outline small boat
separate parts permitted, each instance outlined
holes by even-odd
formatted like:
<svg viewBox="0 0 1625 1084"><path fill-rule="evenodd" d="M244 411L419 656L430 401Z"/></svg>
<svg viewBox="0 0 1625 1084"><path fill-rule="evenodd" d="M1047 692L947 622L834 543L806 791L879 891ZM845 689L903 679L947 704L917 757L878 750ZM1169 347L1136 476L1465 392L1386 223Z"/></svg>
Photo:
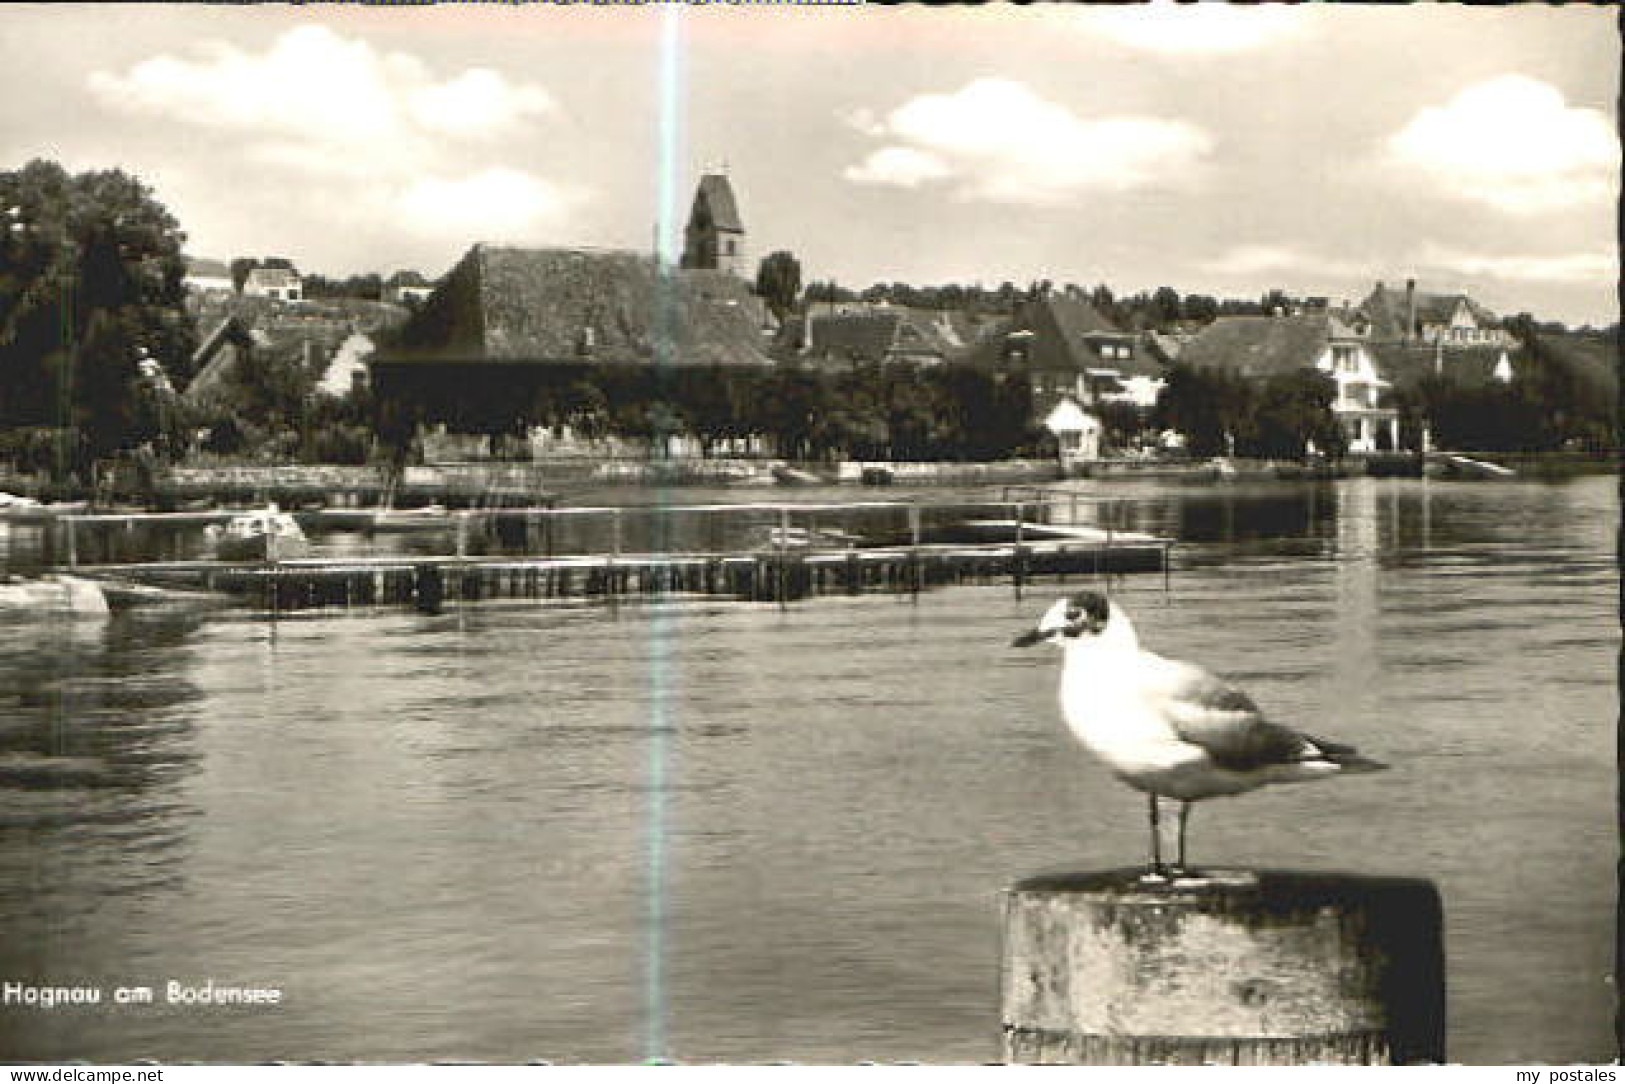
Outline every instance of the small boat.
<svg viewBox="0 0 1625 1084"><path fill-rule="evenodd" d="M816 486L825 484L824 480L817 475L810 472L793 468L783 464L773 466L770 470L770 475L776 484L791 486Z"/></svg>
<svg viewBox="0 0 1625 1084"><path fill-rule="evenodd" d="M23 524L33 524L49 522L60 516L82 514L88 510L89 501L55 502L45 503L32 498L0 492L0 521Z"/></svg>
<svg viewBox="0 0 1625 1084"><path fill-rule="evenodd" d="M270 560L301 557L310 554L310 544L294 517L272 504L267 507L233 516L226 524L213 524L205 528L205 537L210 543L217 559L234 561L249 560Z"/></svg>
<svg viewBox="0 0 1625 1084"><path fill-rule="evenodd" d="M761 540L756 548L760 550L781 550L852 549L865 544L866 540L861 536L837 529L770 526L762 531Z"/></svg>
<svg viewBox="0 0 1625 1084"><path fill-rule="evenodd" d="M34 616L105 617L109 612L108 602L100 586L91 580L65 574L49 574L32 579L11 575L0 574L0 613L9 616Z"/></svg>
<svg viewBox="0 0 1625 1084"><path fill-rule="evenodd" d="M373 513L371 528L374 532L387 533L448 529L453 522L450 510L438 503L416 508L380 508Z"/></svg>
<svg viewBox="0 0 1625 1084"><path fill-rule="evenodd" d="M1482 479L1503 479L1517 476L1515 471L1501 465L1452 452L1432 452L1427 456L1426 465L1428 473L1451 478Z"/></svg>

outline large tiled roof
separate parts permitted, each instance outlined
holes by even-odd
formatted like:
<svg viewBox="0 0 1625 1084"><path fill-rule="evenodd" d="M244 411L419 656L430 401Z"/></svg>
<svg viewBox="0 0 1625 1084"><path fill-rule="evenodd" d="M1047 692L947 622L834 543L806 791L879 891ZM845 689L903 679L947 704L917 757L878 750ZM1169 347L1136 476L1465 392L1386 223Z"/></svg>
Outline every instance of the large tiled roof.
<svg viewBox="0 0 1625 1084"><path fill-rule="evenodd" d="M1322 315L1295 316L1222 316L1183 345L1179 358L1181 363L1197 367L1223 368L1248 376L1264 376L1291 371L1314 364L1331 339L1330 317Z"/></svg>
<svg viewBox="0 0 1625 1084"><path fill-rule="evenodd" d="M810 335L805 347L811 355L849 359L854 361L877 362L898 354L928 354L946 358L961 344L951 324L915 310L896 307L871 311L819 316L815 315L808 320Z"/></svg>
<svg viewBox="0 0 1625 1084"><path fill-rule="evenodd" d="M730 275L657 269L651 257L630 251L555 248L528 249L475 246L446 277L402 331L400 341L384 361L447 360L494 362L667 362L684 365L769 365L761 346L761 307L744 282ZM670 349L657 351L657 342L664 338Z"/></svg>

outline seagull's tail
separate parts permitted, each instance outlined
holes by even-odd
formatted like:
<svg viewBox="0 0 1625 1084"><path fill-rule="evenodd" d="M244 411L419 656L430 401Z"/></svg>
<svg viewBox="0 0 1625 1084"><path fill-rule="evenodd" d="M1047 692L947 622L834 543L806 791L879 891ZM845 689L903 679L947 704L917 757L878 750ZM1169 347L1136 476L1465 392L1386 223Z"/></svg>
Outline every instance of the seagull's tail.
<svg viewBox="0 0 1625 1084"><path fill-rule="evenodd" d="M1385 763L1360 755L1354 747L1345 744L1309 736L1309 740L1324 759L1336 765L1341 772L1354 773L1362 773L1386 770L1390 767Z"/></svg>
<svg viewBox="0 0 1625 1084"><path fill-rule="evenodd" d="M1353 753L1345 754L1331 754L1327 759L1336 764L1341 772L1350 773L1363 773L1387 770L1390 766L1385 763Z"/></svg>

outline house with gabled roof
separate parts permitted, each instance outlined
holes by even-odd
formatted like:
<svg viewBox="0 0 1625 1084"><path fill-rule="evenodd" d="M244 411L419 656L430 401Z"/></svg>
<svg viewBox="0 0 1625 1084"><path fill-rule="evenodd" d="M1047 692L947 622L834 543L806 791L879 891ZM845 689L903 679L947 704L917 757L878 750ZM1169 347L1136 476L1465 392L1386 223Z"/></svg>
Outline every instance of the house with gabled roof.
<svg viewBox="0 0 1625 1084"><path fill-rule="evenodd" d="M302 280L292 262L284 258L271 257L264 260L262 265L251 269L248 273L242 291L245 296L258 297L281 301L298 301L302 299Z"/></svg>
<svg viewBox="0 0 1625 1084"><path fill-rule="evenodd" d="M1120 401L1149 408L1165 383L1165 366L1161 356L1142 335L1119 330L1083 296L1050 293L1021 304L1013 316L984 335L965 353L966 360L1002 370L1025 372L1033 385L1036 415L1044 415L1065 395L1084 403Z"/></svg>
<svg viewBox="0 0 1625 1084"><path fill-rule="evenodd" d="M193 374L181 397L190 403L204 403L217 400L223 395L238 368L252 351L270 346L270 338L262 331L251 327L235 315L223 318L198 346L191 359L190 367Z"/></svg>
<svg viewBox="0 0 1625 1084"><path fill-rule="evenodd" d="M1358 330L1363 325L1363 336L1374 342L1438 344L1447 349L1474 347L1513 347L1515 338L1502 327L1496 315L1464 293L1437 293L1417 290L1415 279L1408 279L1403 291L1390 288L1379 280L1373 290L1356 308Z"/></svg>
<svg viewBox="0 0 1625 1084"><path fill-rule="evenodd" d="M382 300L395 304L405 304L409 302L420 302L433 293L434 287L422 274L414 270L402 270L394 273L383 283Z"/></svg>
<svg viewBox="0 0 1625 1084"><path fill-rule="evenodd" d="M965 345L947 313L930 312L901 306L879 305L832 313L809 312L798 322L787 325L780 339L792 339L786 346L798 360L817 365L847 367L870 364L911 364L925 366L940 364L963 349Z"/></svg>
<svg viewBox="0 0 1625 1084"><path fill-rule="evenodd" d="M461 259L404 325L391 345L369 361L376 397L420 421L489 432L545 422L546 402L596 369L764 368L772 364L761 345L762 303L743 281L729 274L658 266L650 256L632 251L574 248L527 249L476 245Z"/></svg>
<svg viewBox="0 0 1625 1084"><path fill-rule="evenodd" d="M223 261L207 258L185 257L185 267L184 284L188 290L205 295L224 295L234 292L234 282L230 267Z"/></svg>
<svg viewBox="0 0 1625 1084"><path fill-rule="evenodd" d="M1386 404L1386 393L1393 384L1381 372L1373 347L1343 321L1328 313L1289 315L1220 317L1182 346L1179 363L1197 368L1221 369L1254 381L1301 370L1322 372L1336 384L1331 410L1346 436L1349 451L1359 453L1377 452L1383 442L1390 449L1399 448L1398 412Z"/></svg>

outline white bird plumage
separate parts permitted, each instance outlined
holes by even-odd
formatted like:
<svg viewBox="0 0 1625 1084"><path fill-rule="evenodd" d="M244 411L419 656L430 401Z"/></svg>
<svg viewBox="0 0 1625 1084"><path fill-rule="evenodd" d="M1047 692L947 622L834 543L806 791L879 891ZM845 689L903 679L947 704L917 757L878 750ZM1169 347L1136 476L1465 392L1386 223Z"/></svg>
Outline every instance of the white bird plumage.
<svg viewBox="0 0 1625 1084"><path fill-rule="evenodd" d="M1064 651L1059 701L1066 724L1080 742L1107 765L1118 778L1150 796L1152 875L1163 876L1158 819L1158 797L1180 800L1177 871L1185 865L1185 833L1191 802L1244 793L1268 784L1310 781L1347 773L1380 770L1386 766L1358 755L1351 746L1311 736L1267 720L1249 696L1201 667L1143 650L1128 614L1097 591L1085 591L1055 602L1032 630L1013 641L1018 646L1051 641Z"/></svg>

